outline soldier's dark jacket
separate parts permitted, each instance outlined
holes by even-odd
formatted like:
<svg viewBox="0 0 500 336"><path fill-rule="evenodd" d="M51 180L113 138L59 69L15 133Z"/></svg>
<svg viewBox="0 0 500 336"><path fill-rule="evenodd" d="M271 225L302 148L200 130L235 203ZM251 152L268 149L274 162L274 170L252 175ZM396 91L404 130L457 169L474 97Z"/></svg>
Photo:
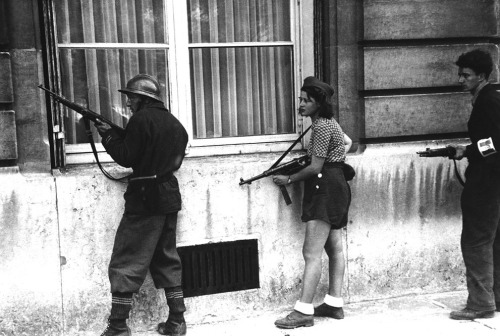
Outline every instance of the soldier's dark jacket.
<svg viewBox="0 0 500 336"><path fill-rule="evenodd" d="M470 162L482 161L487 164L497 167L500 171L500 154L497 153L483 157L478 148L478 141L485 139L491 138L497 151L500 151L500 95L491 84L487 84L480 91L475 101L468 123L468 133L472 143L466 147L466 155Z"/></svg>
<svg viewBox="0 0 500 336"><path fill-rule="evenodd" d="M181 166L188 140L187 132L182 125L164 106L162 102L154 102L142 108L133 114L126 127L125 137L121 138L115 130L111 129L104 133L102 142L108 154L120 165L128 168L132 168L133 172L131 179L139 177L157 176L156 180L137 180L129 182L124 196L125 200L125 212L130 214L149 215L165 214L179 211L181 207L181 197L177 180L173 173Z"/></svg>

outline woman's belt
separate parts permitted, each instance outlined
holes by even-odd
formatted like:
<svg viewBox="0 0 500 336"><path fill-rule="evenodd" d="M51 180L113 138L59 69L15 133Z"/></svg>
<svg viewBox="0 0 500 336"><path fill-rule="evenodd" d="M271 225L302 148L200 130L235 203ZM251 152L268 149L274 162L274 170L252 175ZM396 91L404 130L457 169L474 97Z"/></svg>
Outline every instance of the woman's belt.
<svg viewBox="0 0 500 336"><path fill-rule="evenodd" d="M343 168L344 166L344 162L324 162L324 164L323 165L327 167L334 167Z"/></svg>

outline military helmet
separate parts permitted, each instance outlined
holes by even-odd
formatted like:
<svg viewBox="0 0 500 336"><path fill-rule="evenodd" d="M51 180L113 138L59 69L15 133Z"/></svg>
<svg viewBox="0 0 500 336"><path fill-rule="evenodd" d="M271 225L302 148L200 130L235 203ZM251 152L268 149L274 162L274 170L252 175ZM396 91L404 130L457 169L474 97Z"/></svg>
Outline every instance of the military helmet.
<svg viewBox="0 0 500 336"><path fill-rule="evenodd" d="M162 101L160 97L160 86L157 80L152 76L145 74L140 74L135 76L127 82L126 88L120 89L117 91L124 93L132 93L149 97L153 98L159 101Z"/></svg>

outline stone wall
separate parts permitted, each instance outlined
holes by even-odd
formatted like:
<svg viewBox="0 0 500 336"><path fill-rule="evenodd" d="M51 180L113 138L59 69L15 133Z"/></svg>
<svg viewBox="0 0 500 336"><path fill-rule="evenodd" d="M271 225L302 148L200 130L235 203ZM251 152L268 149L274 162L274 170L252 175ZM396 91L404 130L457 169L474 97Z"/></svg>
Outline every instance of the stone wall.
<svg viewBox="0 0 500 336"><path fill-rule="evenodd" d="M63 327L67 335L89 335L102 329L110 309L110 299L107 269L115 231L123 210L122 194L126 185L108 180L92 165L55 174L27 177L15 171L2 175L2 188L0 195L2 225L0 251L1 285L4 289L0 307L0 329L20 334L37 329L51 334ZM446 159L419 158L414 152L430 145L424 142L396 146L374 145L359 153L350 155L348 160L356 169L357 175L351 183L353 198L348 228L344 231L347 265L345 296L347 303L401 295L463 289L464 276L459 245L460 224L459 195L462 189L454 176L452 162ZM293 203L287 207L271 179L262 179L242 188L238 184L239 178L253 176L265 170L275 159L274 154L187 159L178 175L184 202L179 218L178 241L180 246L246 239L258 239L260 274L260 288L256 289L187 298L187 319L192 323L224 320L249 316L292 304L299 298L303 263L301 252L305 226L300 221L301 185L289 187ZM157 291L149 276L135 300L131 323L135 330L146 330L167 315L163 293ZM320 302L328 287L326 261L315 301Z"/></svg>

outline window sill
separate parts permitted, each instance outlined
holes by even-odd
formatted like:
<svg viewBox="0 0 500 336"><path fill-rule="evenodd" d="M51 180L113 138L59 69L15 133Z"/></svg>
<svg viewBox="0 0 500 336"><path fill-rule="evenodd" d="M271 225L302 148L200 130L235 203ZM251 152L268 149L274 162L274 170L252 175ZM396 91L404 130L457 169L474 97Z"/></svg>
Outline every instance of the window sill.
<svg viewBox="0 0 500 336"><path fill-rule="evenodd" d="M298 135L289 135L272 141L268 137L267 142L263 142L251 144L226 144L222 142L217 145L212 144L208 145L206 141L198 140L193 141L188 145L186 157L195 157L245 154L283 152L289 148ZM87 164L96 162L89 144L71 145L71 151L67 150L66 161L66 165ZM101 143L96 143L96 147L100 162L105 163L115 162L105 151ZM293 148L296 150L302 149L302 145L298 144ZM203 146L199 144L205 144Z"/></svg>

